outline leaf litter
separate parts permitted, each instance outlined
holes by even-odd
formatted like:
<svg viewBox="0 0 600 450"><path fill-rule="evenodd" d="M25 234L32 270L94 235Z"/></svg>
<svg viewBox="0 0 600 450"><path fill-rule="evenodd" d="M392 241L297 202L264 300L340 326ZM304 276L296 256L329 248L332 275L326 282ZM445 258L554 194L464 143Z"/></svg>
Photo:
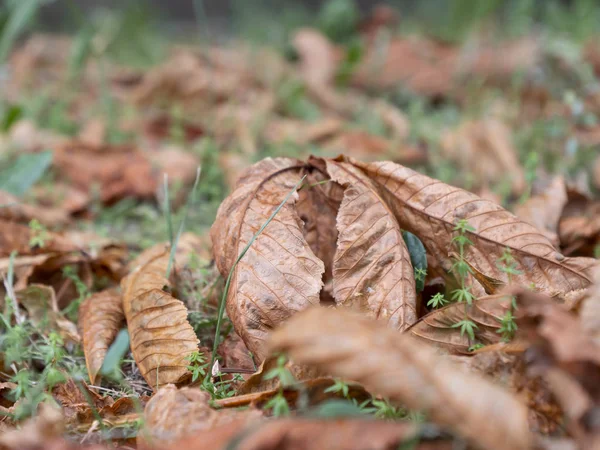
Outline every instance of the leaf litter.
<svg viewBox="0 0 600 450"><path fill-rule="evenodd" d="M349 0L329 0L315 22L285 32L285 48L232 39L218 43L168 45L164 58L135 66L116 54L129 48L120 33L94 22L76 37L28 34L9 54L0 110L0 267L5 295L0 303L0 448L188 448L388 448L585 449L600 446L596 416L598 374L600 217L596 79L598 56L593 39L555 42L531 30L499 37L491 15L474 24L414 32L409 13L381 4L364 17ZM18 17L34 11L11 5L7 8Z"/></svg>

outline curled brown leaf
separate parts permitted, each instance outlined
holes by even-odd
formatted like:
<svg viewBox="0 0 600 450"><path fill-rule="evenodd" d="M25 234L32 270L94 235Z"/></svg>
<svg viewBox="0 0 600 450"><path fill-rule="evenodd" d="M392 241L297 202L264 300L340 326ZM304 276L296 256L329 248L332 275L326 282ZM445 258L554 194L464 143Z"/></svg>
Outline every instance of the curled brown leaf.
<svg viewBox="0 0 600 450"><path fill-rule="evenodd" d="M252 245L242 260L235 266L227 299L227 313L234 323L235 329L260 363L266 357L265 340L268 333L294 313L319 303L319 296L323 283L324 263L316 257L303 234L303 225L294 207L299 195L295 194L268 225ZM272 159L268 158L247 169L238 182L236 189L220 206L216 220L211 229L211 235L216 263L222 275L226 278L243 249L300 179L300 174L303 164L296 160L284 158Z"/></svg>
<svg viewBox="0 0 600 450"><path fill-rule="evenodd" d="M121 295L115 289L95 293L81 305L79 312L79 327L82 335L83 345L87 368L91 384L95 384L96 378L102 366L107 350L119 331L124 322L124 315Z"/></svg>
<svg viewBox="0 0 600 450"><path fill-rule="evenodd" d="M403 238L401 229L393 213L383 199L379 185L371 181L362 171L351 165L327 160L327 170L333 180L346 187L343 200L337 216L338 241L333 263L333 293L338 306L357 307L373 317L384 319L394 328L404 330L417 320L417 310L414 274L409 253Z"/></svg>
<svg viewBox="0 0 600 450"><path fill-rule="evenodd" d="M399 224L405 229L418 235L427 250L450 273L452 264L448 256L453 250L452 241L456 233L454 229L459 220L467 221L474 230L465 232L472 243L465 251L465 260L471 266L478 281L484 285L488 294L495 294L508 280L508 275L498 267L498 262L506 249L510 250L520 272L512 275L511 282L553 294L564 293L586 287L592 282L588 271L598 262L587 258L566 258L555 249L547 238L535 227L522 221L497 204L481 198L476 195L428 177L403 166L388 162L364 163L349 159L350 163L361 169L374 181L384 188L388 204L392 205Z"/></svg>
<svg viewBox="0 0 600 450"><path fill-rule="evenodd" d="M480 298L474 301L472 305L461 303L454 303L439 309L430 312L409 328L407 332L416 338L444 348L451 352L467 353L469 348L476 343L488 345L500 342L501 336L498 332L501 325L501 320L509 309L512 300L510 296L504 295L494 295ZM460 329L455 324L466 318L472 321L478 327L474 330L475 340L471 340L467 333L461 333Z"/></svg>
<svg viewBox="0 0 600 450"><path fill-rule="evenodd" d="M395 402L417 410L422 410L435 422L450 427L480 447L498 450L529 449L531 439L527 424L527 410L515 397L486 379L464 372L426 346L420 344L411 337L381 326L378 322L354 316L346 312L316 308L297 315L272 335L271 350L287 352L293 360L299 363L313 365L333 375L360 382L370 391L384 396Z"/></svg>
<svg viewBox="0 0 600 450"><path fill-rule="evenodd" d="M132 353L142 375L153 389L166 384L182 382L189 374L186 357L198 350L198 339L187 318L187 309L182 302L163 290L170 285L166 275L169 258L169 250L163 245L158 245L141 254L131 266L135 267L129 275L122 280L121 285L123 292L123 308L130 336Z"/></svg>

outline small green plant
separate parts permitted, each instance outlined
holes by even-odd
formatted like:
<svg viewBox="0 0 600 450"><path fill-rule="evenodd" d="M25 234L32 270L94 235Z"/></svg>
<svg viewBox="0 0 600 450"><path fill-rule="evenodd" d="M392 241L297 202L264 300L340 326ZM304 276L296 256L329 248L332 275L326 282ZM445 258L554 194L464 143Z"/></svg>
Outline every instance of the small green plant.
<svg viewBox="0 0 600 450"><path fill-rule="evenodd" d="M475 298L467 282L472 272L470 265L466 262L466 251L469 246L473 245L472 241L468 238L467 233L472 233L476 230L470 225L466 219L460 219L456 224L453 230L457 235L453 237L452 241L458 250L458 254L453 265L453 269L458 278L460 284L459 288L451 292L451 299L455 302L464 303L464 318L460 321L452 326L454 328L459 328L462 335L467 334L472 342L475 340L475 332L477 325L469 318L468 311L468 306L472 304Z"/></svg>
<svg viewBox="0 0 600 450"><path fill-rule="evenodd" d="M284 388L288 388L294 385L296 381L292 374L286 366L287 358L284 354L278 356L276 366L267 373L264 378L267 380L276 378L279 380L280 384L278 393L265 404L265 410L271 410L273 415L276 417L286 416L290 414L290 408L287 400L284 394Z"/></svg>
<svg viewBox="0 0 600 450"><path fill-rule="evenodd" d="M36 219L32 219L29 224L29 226L31 233L29 242L29 246L33 248L36 247L43 248L49 239L49 233L47 228Z"/></svg>
<svg viewBox="0 0 600 450"><path fill-rule="evenodd" d="M404 419L408 416L406 410L400 407L395 406L391 405L387 399L374 399L371 403L375 409L374 413L375 417L380 419L395 420Z"/></svg>
<svg viewBox="0 0 600 450"><path fill-rule="evenodd" d="M445 299L444 295L441 293L437 293L428 301L427 306L432 308L434 309L438 309L444 306L449 303L449 301Z"/></svg>
<svg viewBox="0 0 600 450"><path fill-rule="evenodd" d="M340 379L335 379L333 385L329 387L324 390L325 393L340 393L344 398L349 399L349 387L347 383Z"/></svg>
<svg viewBox="0 0 600 450"><path fill-rule="evenodd" d="M192 374L192 382L197 381L200 377L204 377L207 372L209 363L207 363L202 353L196 351L187 356L186 359L190 364L186 367Z"/></svg>
<svg viewBox="0 0 600 450"><path fill-rule="evenodd" d="M460 321L452 325L452 328L460 328L461 335L467 334L471 340L475 340L475 331L478 327L474 322L467 318Z"/></svg>
<svg viewBox="0 0 600 450"><path fill-rule="evenodd" d="M517 308L516 300L515 296L512 296L509 308L500 320L502 326L496 331L502 335L502 339L507 342L511 340L516 332L518 327L515 321L514 312ZM497 266L500 271L506 273L509 286L512 282L513 276L517 276L523 273L517 269L517 263L512 254L511 250L507 247L497 262Z"/></svg>

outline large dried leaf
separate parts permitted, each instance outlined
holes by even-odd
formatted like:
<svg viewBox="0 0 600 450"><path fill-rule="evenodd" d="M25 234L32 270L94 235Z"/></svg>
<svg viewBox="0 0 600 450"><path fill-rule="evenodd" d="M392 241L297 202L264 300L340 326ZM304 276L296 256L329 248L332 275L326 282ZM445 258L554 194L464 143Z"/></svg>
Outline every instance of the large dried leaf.
<svg viewBox="0 0 600 450"><path fill-rule="evenodd" d="M477 299L471 306L464 303L454 303L428 313L406 331L414 337L444 348L451 352L467 353L469 348L476 343L481 343L487 345L500 342L501 336L498 331L501 325L501 320L510 306L512 298L506 295L494 295ZM460 329L455 326L458 322L465 319L465 315L478 326L474 331L475 341L471 340L468 334L462 333Z"/></svg>
<svg viewBox="0 0 600 450"><path fill-rule="evenodd" d="M319 303L319 295L323 283L324 263L316 257L303 235L303 225L294 207L298 195L294 195L267 226L235 268L227 298L227 312L234 324L235 329L259 363L266 357L264 342L269 331L298 311ZM227 277L238 256L254 235L299 181L302 164L297 160L282 158L272 159L268 158L249 168L238 182L236 190L220 205L216 220L211 229L211 235L216 263L222 275Z"/></svg>
<svg viewBox="0 0 600 450"><path fill-rule="evenodd" d="M453 448L453 443L438 436L428 436L426 432L420 434L417 427L412 423L390 422L352 418L339 418L335 420L305 418L303 419L283 419L267 422L254 429L239 429L245 424L236 422L205 431L176 443L170 450L205 450L222 449L234 447L240 450L304 450L317 449L340 450L389 450L407 447L416 450L449 450Z"/></svg>
<svg viewBox="0 0 600 450"><path fill-rule="evenodd" d="M315 308L294 317L272 335L271 350L287 352L296 363L313 365L333 375L359 382L372 392L380 394L395 402L413 409L424 411L433 421L452 428L482 448L501 450L528 449L531 440L527 423L527 410L517 399L489 381L461 370L426 346L410 337L381 326L378 322L355 316L343 311Z"/></svg>
<svg viewBox="0 0 600 450"><path fill-rule="evenodd" d="M146 441L153 445L160 445L205 430L209 430L219 425L235 422L239 426L261 419L262 414L256 410L249 410L241 411L228 409L223 411L219 411L212 408L209 403L211 399L210 395L197 388L185 387L179 390L173 385L167 385L160 389L147 404L144 412L146 428L145 432L139 434L139 443Z"/></svg>
<svg viewBox="0 0 600 450"><path fill-rule="evenodd" d="M82 335L83 345L87 368L91 384L95 384L96 378L102 366L107 351L124 322L124 315L121 295L115 290L107 290L94 294L81 305L79 312L79 327Z"/></svg>
<svg viewBox="0 0 600 450"><path fill-rule="evenodd" d="M438 260L448 272L452 267L448 254L455 251L452 247L453 229L458 220L466 220L476 231L466 233L473 244L466 251L465 258L488 293L494 294L508 281L507 274L500 270L497 264L506 249L510 250L522 274L512 276L512 282L554 294L567 292L588 286L591 282L588 271L597 261L585 258L566 258L557 251L543 234L533 226L522 221L498 205L473 194L418 173L408 168L389 162L363 163L350 159L351 163L362 170L385 189L388 203L394 206L397 219L403 228L419 236L429 253Z"/></svg>
<svg viewBox="0 0 600 450"><path fill-rule="evenodd" d="M170 282L165 278L170 254L165 245L158 245L141 254L134 264L135 268L121 283L123 294L123 308L127 322L131 343L131 351L142 375L153 389L169 383L180 383L188 374L186 357L193 352L198 350L198 339L187 318L187 309L182 302L163 290Z"/></svg>
<svg viewBox="0 0 600 450"><path fill-rule="evenodd" d="M415 280L409 253L403 238L401 229L394 215L383 199L378 185L365 176L363 172L349 164L327 161L327 169L332 179L346 187L343 200L337 217L338 243L333 263L333 284L335 301L339 306L352 307L366 311L370 316L386 320L394 328L402 331L417 320Z"/></svg>

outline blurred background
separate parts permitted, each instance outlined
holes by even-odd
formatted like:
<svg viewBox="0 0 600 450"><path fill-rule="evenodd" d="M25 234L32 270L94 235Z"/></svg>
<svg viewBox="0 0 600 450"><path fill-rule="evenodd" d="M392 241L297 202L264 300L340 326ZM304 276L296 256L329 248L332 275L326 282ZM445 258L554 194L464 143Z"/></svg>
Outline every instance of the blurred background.
<svg viewBox="0 0 600 450"><path fill-rule="evenodd" d="M577 218L594 216L592 197L600 187L600 83L600 3L590 0L403 0L380 2L361 0L164 0L141 1L77 0L4 0L0 7L0 117L2 125L0 167L10 168L18 154L52 153L51 170L43 172L42 183L57 191L58 180L72 200L68 214L85 219L76 226L121 237L144 247L165 236L164 226L146 227L161 215L163 173L167 173L174 207L178 208L194 181L196 166L203 165L198 204L190 222L203 231L211 224L219 204L235 184L241 170L267 156L297 157L346 155L367 160L392 160L470 190L513 210L560 183L560 205L545 216L535 209L521 208L541 228L568 253L593 254L600 229L598 221L571 229L557 226L563 210ZM53 207L57 201L27 190L28 200Z"/></svg>

